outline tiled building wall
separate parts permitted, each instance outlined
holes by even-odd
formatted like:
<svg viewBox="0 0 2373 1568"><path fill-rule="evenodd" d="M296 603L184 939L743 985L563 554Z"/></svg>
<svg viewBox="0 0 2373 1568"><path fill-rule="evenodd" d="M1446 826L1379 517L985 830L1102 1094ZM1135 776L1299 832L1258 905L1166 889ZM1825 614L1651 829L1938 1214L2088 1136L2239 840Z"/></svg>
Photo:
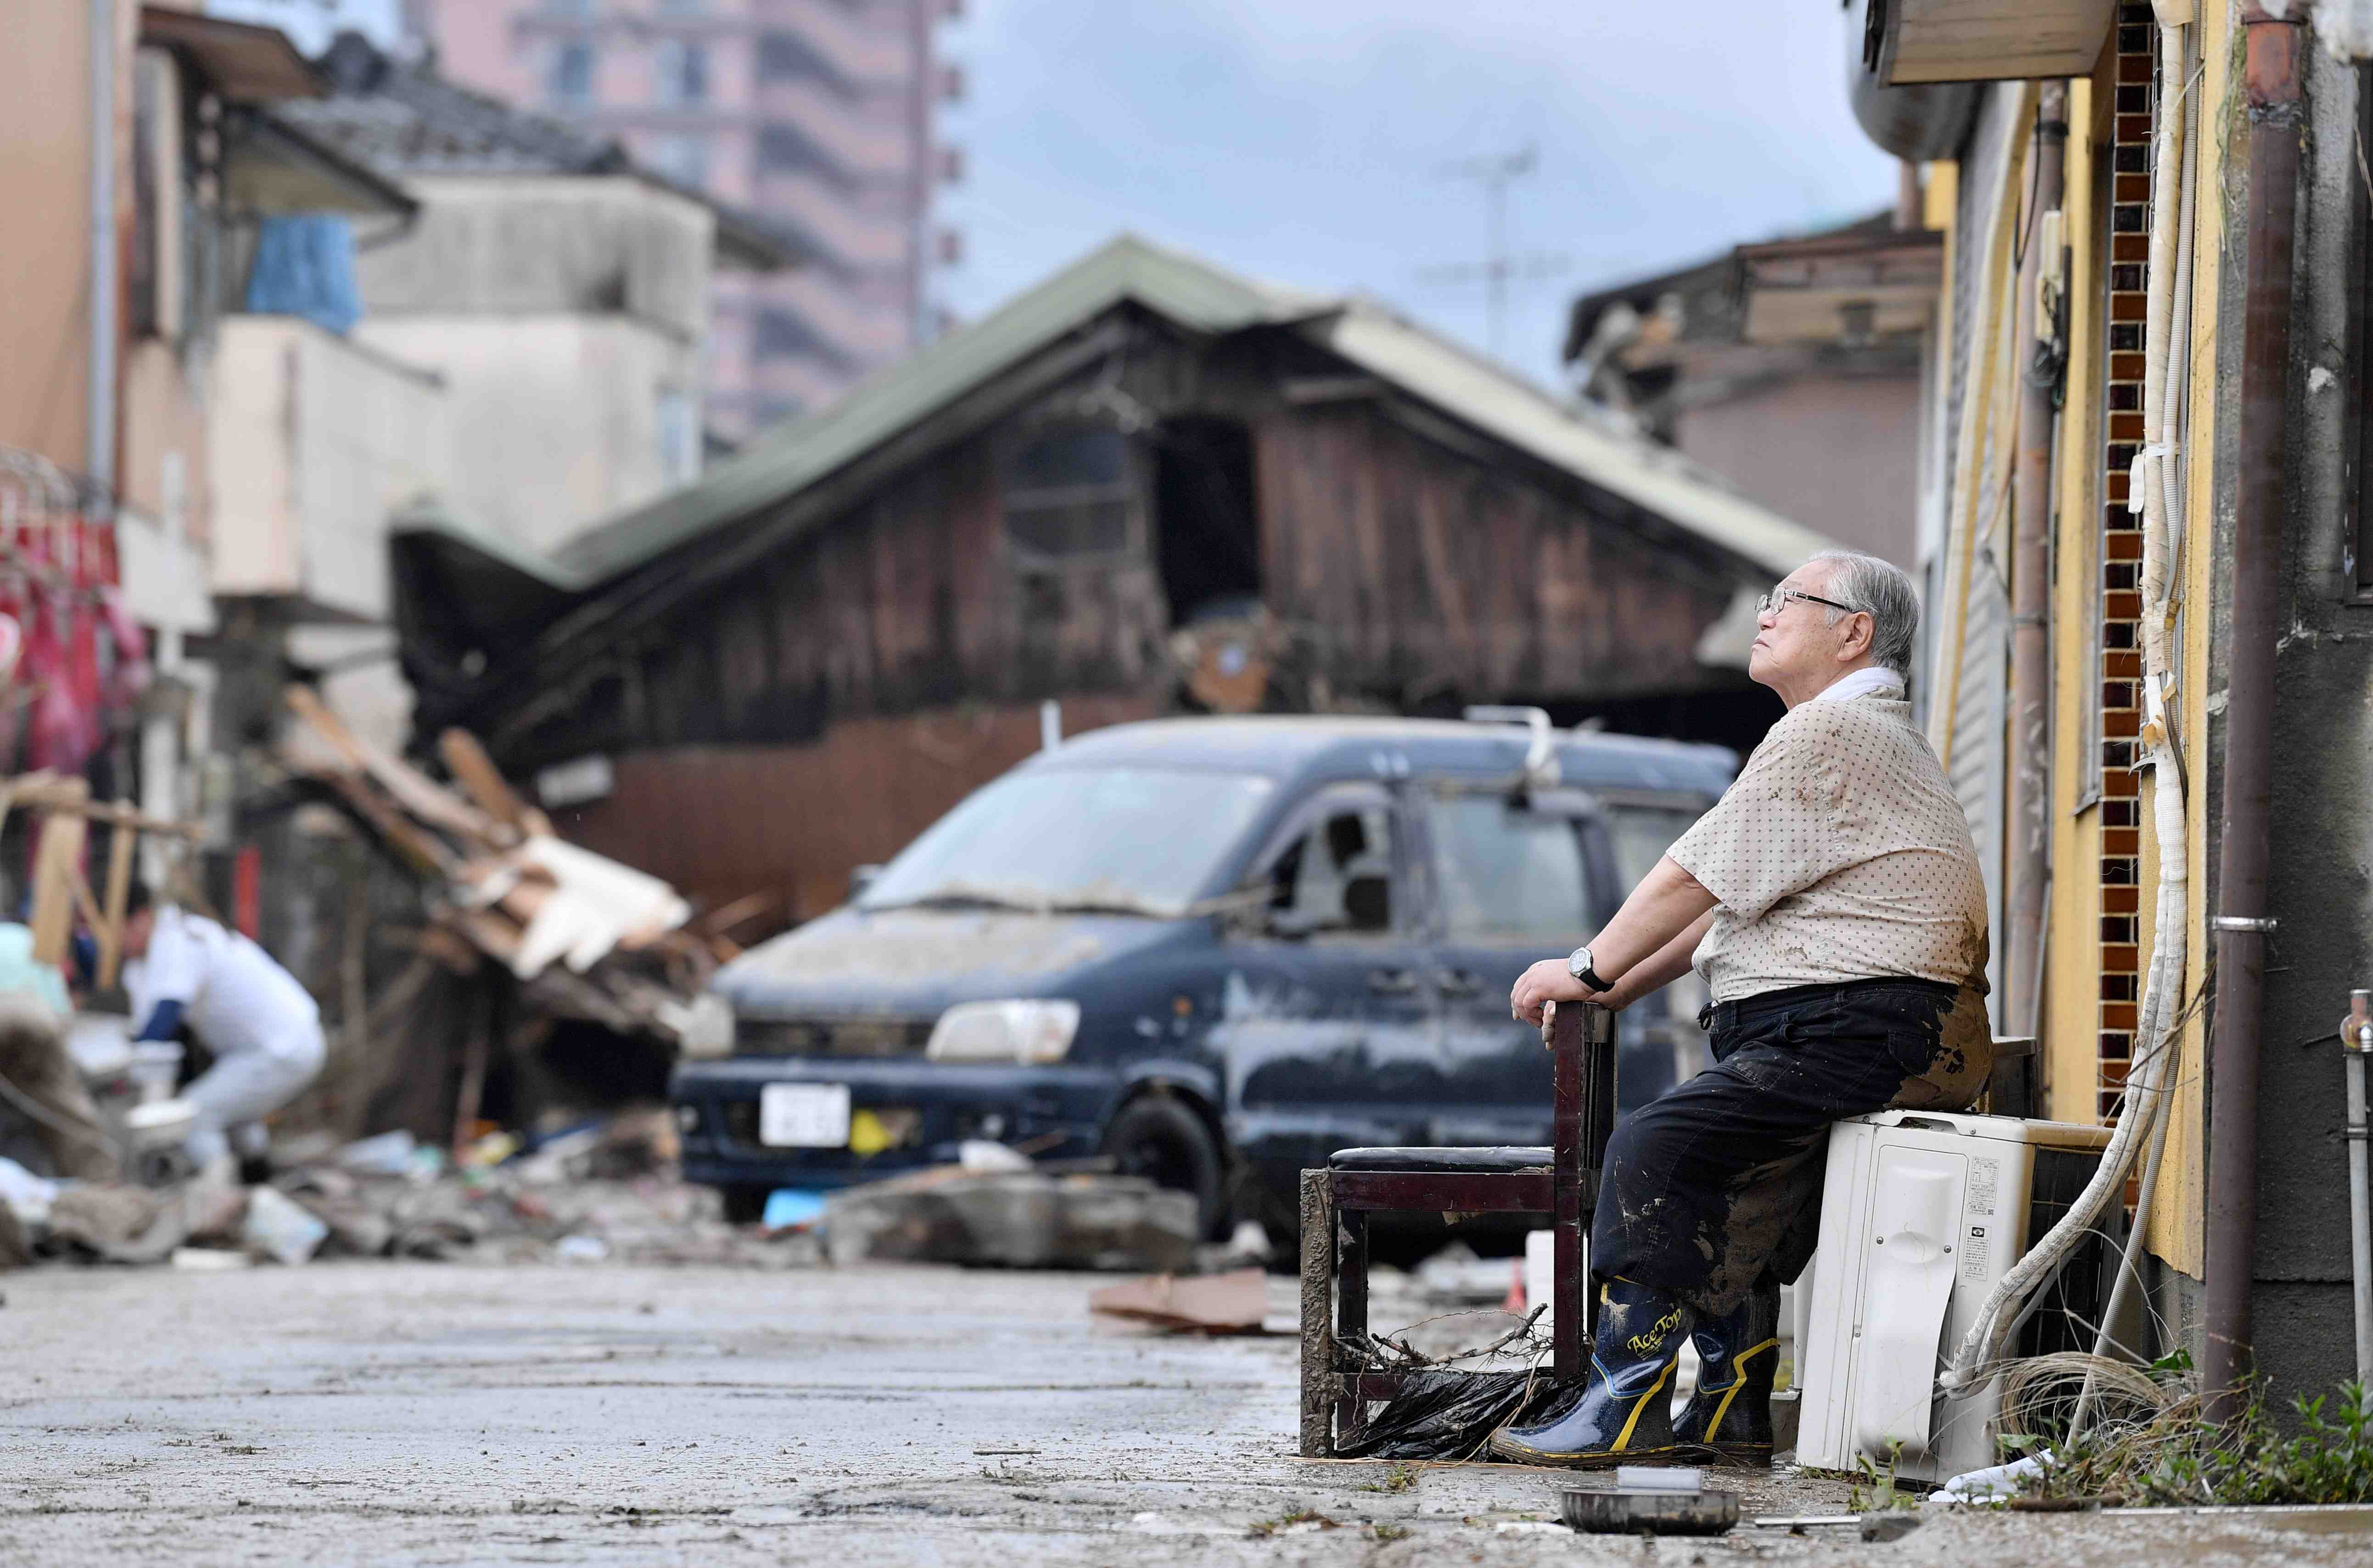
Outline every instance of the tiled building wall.
<svg viewBox="0 0 2373 1568"><path fill-rule="evenodd" d="M2143 655L2140 648L2142 516L2129 509L2129 470L2143 439L2144 345L2150 185L2149 162L2157 97L2154 76L2157 33L2149 5L2122 5L2116 22L2113 115L2108 200L2106 328L2098 641L2101 928L2099 931L2098 1111L2104 1122L2116 1118L2133 1052L2141 976L2141 796L2134 766L2142 717Z"/></svg>
<svg viewBox="0 0 2373 1568"><path fill-rule="evenodd" d="M930 228L930 191L954 161L933 139L933 105L953 91L956 77L933 56L933 22L953 11L948 0L435 0L418 10L448 77L619 138L645 164L758 214L791 237L812 260L790 273L763 278L722 273L716 285L706 393L707 427L737 441L772 420L829 403L856 380L910 351L930 319L929 278L937 257L953 244Z"/></svg>

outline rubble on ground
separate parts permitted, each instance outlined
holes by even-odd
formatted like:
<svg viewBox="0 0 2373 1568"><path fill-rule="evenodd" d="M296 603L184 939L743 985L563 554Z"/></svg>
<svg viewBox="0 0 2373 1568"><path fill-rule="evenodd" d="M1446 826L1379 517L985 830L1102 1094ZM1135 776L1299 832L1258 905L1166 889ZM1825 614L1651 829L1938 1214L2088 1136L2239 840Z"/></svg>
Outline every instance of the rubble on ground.
<svg viewBox="0 0 2373 1568"><path fill-rule="evenodd" d="M715 1191L683 1182L670 1167L638 1161L612 1124L546 1141L538 1150L498 1164L460 1164L401 1132L283 1158L270 1184L250 1188L197 1180L161 1189L114 1184L44 1183L24 1194L46 1205L36 1221L14 1203L0 1201L14 1233L28 1238L18 1258L121 1264L167 1264L197 1270L265 1259L290 1266L328 1258L404 1258L507 1264L584 1261L794 1268L821 1262L822 1246L812 1233L779 1234L727 1223Z"/></svg>
<svg viewBox="0 0 2373 1568"><path fill-rule="evenodd" d="M696 930L691 906L665 882L559 839L543 813L512 791L474 738L456 729L441 737L438 749L459 791L353 733L308 687L289 686L286 700L309 729L286 759L293 769L326 788L431 892L435 941L422 953L462 973L489 959L519 979L524 998L541 1012L652 1037L692 1055L722 1054L731 1047L731 1009L703 988L718 965L740 952L729 940Z"/></svg>
<svg viewBox="0 0 2373 1568"><path fill-rule="evenodd" d="M45 1181L12 1166L0 1182L0 1268L33 1258L202 1270L267 1261L292 1267L318 1259L402 1258L503 1264L575 1263L697 1264L780 1269L878 1260L1209 1275L1258 1259L1242 1245L1198 1246L1196 1199L1139 1178L1097 1172L1046 1173L1001 1145L971 1150L969 1161L823 1195L790 1193L767 1223L731 1225L714 1189L684 1182L675 1170L673 1125L665 1108L652 1106L545 1137L528 1148L511 1132L491 1132L456 1159L398 1130L339 1146L317 1135L283 1143L269 1184L244 1188L200 1178L167 1188ZM1183 1326L1223 1329L1226 1277L1175 1282Z"/></svg>
<svg viewBox="0 0 2373 1568"><path fill-rule="evenodd" d="M823 1223L831 1258L836 1265L865 1261L941 1261L983 1266L1178 1272L1193 1264L1199 1228L1198 1200L1190 1194L1159 1188L1149 1179L1102 1173L1049 1173L999 1144L966 1143L962 1162L827 1194Z"/></svg>

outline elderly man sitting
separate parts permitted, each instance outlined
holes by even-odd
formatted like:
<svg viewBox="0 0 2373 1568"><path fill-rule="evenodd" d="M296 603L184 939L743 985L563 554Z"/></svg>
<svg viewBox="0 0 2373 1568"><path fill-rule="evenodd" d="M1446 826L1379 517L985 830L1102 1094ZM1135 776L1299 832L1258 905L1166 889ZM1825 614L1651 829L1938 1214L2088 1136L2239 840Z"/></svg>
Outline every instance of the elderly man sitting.
<svg viewBox="0 0 2373 1568"><path fill-rule="evenodd" d="M1712 985L1712 1067L1626 1118L1612 1134L1590 1243L1601 1305L1590 1377L1581 1401L1556 1421L1494 1434L1492 1451L1507 1460L1581 1467L1682 1455L1768 1464L1780 1286L1808 1262L1815 1240L1828 1129L1833 1120L1889 1107L1963 1108L1983 1085L1993 1057L1982 1001L1988 940L1985 892L1965 815L1904 699L1919 609L1909 578L1875 556L1829 551L1794 571L1763 601L1748 673L1787 706L1722 800L1671 848L1589 946L1528 968L1511 994L1514 1012L1537 1024L1547 1002L1588 1000L1619 1009L1697 966ZM1694 1396L1677 1423L1669 1414L1673 1365L1685 1332L1694 1340L1702 1366Z"/></svg>

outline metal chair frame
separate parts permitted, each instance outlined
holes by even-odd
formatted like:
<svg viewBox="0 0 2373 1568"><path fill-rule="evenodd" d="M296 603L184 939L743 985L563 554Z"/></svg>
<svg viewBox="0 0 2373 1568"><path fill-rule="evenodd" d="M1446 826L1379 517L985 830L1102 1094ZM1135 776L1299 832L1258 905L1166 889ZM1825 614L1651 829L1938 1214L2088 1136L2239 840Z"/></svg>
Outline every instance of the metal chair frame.
<svg viewBox="0 0 2373 1568"><path fill-rule="evenodd" d="M1368 1340L1368 1217L1375 1212L1535 1213L1551 1221L1558 1309L1552 1322L1551 1374L1561 1382L1584 1374L1596 1304L1584 1277L1584 1238L1596 1200L1602 1166L1615 1113L1615 1024L1613 1012L1591 1003L1553 1008L1541 1031L1553 1060L1553 1138L1549 1164L1502 1172L1313 1169L1301 1173L1302 1320L1299 1452L1306 1457L1330 1457L1355 1434L1370 1402L1391 1399L1411 1374L1376 1369L1347 1348Z"/></svg>

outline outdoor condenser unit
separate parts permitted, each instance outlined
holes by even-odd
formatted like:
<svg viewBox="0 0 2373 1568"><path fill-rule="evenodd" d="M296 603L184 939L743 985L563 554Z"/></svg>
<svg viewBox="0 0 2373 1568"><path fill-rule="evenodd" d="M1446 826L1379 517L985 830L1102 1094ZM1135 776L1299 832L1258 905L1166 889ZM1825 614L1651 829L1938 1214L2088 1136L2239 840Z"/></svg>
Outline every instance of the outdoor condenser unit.
<svg viewBox="0 0 2373 1568"><path fill-rule="evenodd" d="M1936 1377L1993 1286L2071 1206L2093 1175L2110 1131L2104 1128L1981 1116L1890 1111L1838 1122L1830 1134L1818 1254L1795 1289L1797 1385L1802 1391L1797 1461L1807 1468L1851 1471L1865 1457L1880 1472L1932 1482L1998 1462L1993 1442L2000 1379L1969 1398L1946 1401L1935 1393ZM2014 1354L2090 1349L2118 1237L2096 1233L2075 1250L2013 1340Z"/></svg>

